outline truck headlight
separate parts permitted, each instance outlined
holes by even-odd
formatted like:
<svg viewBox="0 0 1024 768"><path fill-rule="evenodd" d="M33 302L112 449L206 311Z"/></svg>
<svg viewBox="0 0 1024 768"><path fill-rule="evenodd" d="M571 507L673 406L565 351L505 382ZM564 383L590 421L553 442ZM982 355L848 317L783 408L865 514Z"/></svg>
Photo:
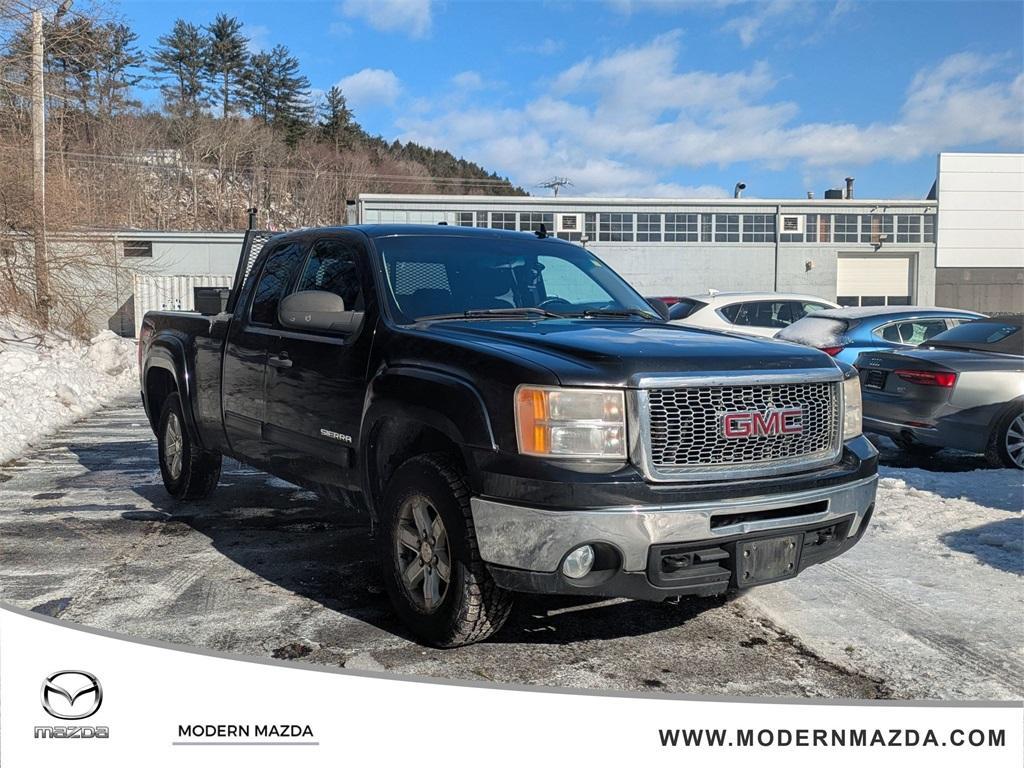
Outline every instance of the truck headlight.
<svg viewBox="0 0 1024 768"><path fill-rule="evenodd" d="M862 434L862 419L863 413L860 380L857 376L844 379L843 386L844 413L843 424L843 440L847 440Z"/></svg>
<svg viewBox="0 0 1024 768"><path fill-rule="evenodd" d="M626 422L623 390L571 389L521 385L515 392L515 412L519 452L530 455L572 458L626 458Z"/></svg>

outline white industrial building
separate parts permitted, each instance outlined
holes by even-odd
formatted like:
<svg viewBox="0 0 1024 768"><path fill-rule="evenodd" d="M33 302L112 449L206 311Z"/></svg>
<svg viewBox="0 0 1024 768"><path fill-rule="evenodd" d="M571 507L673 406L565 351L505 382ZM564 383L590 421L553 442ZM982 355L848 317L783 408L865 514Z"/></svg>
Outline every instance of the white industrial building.
<svg viewBox="0 0 1024 768"><path fill-rule="evenodd" d="M852 305L934 303L936 201L829 199L786 200L738 199L685 200L618 198L451 196L363 194L357 201L359 223L439 223L534 231L542 225L558 237L583 243L646 295L676 295L716 290L775 290L808 293Z"/></svg>
<svg viewBox="0 0 1024 768"><path fill-rule="evenodd" d="M936 235L936 302L942 305L977 309L987 312L1024 312L1024 154L962 153L940 154L935 191L939 206L938 225Z"/></svg>
<svg viewBox="0 0 1024 768"><path fill-rule="evenodd" d="M709 290L775 290L808 293L849 305L935 304L992 313L1024 311L1024 154L952 153L939 155L935 185L921 200L858 199L851 187L827 192L821 199L670 199L362 194L350 207L348 223L429 223L533 231L543 226L554 235L586 245L646 295L669 296ZM53 234L50 239L51 262L63 252L89 255L74 261L87 267L75 280L90 324L132 336L146 310L163 308L192 309L195 288L230 285L242 244L243 232L112 231ZM31 238L24 235L0 237L0 250L16 249L30 281Z"/></svg>
<svg viewBox="0 0 1024 768"><path fill-rule="evenodd" d="M994 313L1024 310L1024 154L943 153L939 156L936 181L929 196L919 200L855 198L851 179L844 189L827 191L823 199L649 199L627 198L411 195L362 194L355 203L355 219L361 223L438 223L534 231L542 225L555 236L584 243L646 295L666 296L716 290L780 290L814 294L847 305L937 304Z"/></svg>

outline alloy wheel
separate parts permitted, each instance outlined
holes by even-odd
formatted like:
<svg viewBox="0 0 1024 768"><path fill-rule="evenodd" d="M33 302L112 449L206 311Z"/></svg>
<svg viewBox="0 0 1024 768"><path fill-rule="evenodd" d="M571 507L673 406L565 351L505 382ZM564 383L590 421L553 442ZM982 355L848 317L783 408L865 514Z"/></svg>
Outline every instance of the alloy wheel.
<svg viewBox="0 0 1024 768"><path fill-rule="evenodd" d="M171 412L168 417L164 438L164 448L165 460L171 477L176 480L181 474L183 458L183 433L180 421L176 413Z"/></svg>
<svg viewBox="0 0 1024 768"><path fill-rule="evenodd" d="M1015 418L1008 426L1005 439L1005 448L1012 462L1019 468L1024 469L1024 412Z"/></svg>
<svg viewBox="0 0 1024 768"><path fill-rule="evenodd" d="M417 607L425 613L432 613L444 600L451 578L451 561L448 537L443 521L439 513L424 496L416 495L406 500L400 509L395 547L395 553L404 589Z"/></svg>

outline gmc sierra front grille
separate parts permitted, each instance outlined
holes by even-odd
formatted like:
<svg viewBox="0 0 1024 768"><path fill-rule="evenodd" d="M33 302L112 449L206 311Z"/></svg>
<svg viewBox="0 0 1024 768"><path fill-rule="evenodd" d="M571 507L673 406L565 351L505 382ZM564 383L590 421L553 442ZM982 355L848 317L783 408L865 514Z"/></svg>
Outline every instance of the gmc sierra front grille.
<svg viewBox="0 0 1024 768"><path fill-rule="evenodd" d="M833 458L839 450L840 430L840 384L833 382L804 383L728 386L699 386L665 389L649 389L647 395L648 459L653 470L677 475L697 471L727 476L731 470L748 465L766 466L799 464L804 460Z"/></svg>

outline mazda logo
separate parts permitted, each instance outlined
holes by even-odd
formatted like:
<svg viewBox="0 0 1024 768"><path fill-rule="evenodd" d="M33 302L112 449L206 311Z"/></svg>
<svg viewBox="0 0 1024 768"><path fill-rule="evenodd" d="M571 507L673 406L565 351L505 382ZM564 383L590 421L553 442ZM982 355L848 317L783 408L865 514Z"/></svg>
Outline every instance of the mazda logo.
<svg viewBox="0 0 1024 768"><path fill-rule="evenodd" d="M77 670L63 670L53 673L44 680L41 691L41 702L44 709L52 717L64 720L78 720L90 717L98 711L102 702L102 688L97 677L88 672Z"/></svg>

